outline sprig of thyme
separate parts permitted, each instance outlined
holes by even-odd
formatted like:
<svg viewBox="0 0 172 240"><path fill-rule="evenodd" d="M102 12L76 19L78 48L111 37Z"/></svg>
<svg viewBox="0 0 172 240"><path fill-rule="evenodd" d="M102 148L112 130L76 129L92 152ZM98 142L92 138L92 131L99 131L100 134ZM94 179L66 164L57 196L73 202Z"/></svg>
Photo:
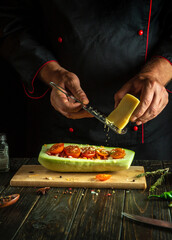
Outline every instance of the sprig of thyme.
<svg viewBox="0 0 172 240"><path fill-rule="evenodd" d="M147 177L150 176L155 176L164 174L164 172L169 172L169 168L164 168L166 169L159 169L154 171L148 172L143 173L136 176L136 178L139 178L143 176Z"/></svg>
<svg viewBox="0 0 172 240"><path fill-rule="evenodd" d="M162 185L165 180L165 176L169 173L169 167L168 170L167 168L165 172L164 170L164 172L157 180L154 184L150 187L149 192L154 192L157 188L157 187Z"/></svg>
<svg viewBox="0 0 172 240"><path fill-rule="evenodd" d="M165 179L165 176L168 174L170 174L169 169L170 168L167 168L163 169L159 169L154 171L148 172L143 173L136 176L136 178L139 178L144 176L147 177L151 176L153 177L159 175L157 176L161 175L160 176L152 186L150 187L149 192L151 193L155 191L158 187L158 186L162 185Z"/></svg>

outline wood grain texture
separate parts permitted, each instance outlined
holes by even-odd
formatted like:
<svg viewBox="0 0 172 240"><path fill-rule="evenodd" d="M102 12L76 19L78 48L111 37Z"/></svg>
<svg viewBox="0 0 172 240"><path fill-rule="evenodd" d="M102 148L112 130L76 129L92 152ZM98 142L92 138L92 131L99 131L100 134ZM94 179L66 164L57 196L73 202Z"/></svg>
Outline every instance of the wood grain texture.
<svg viewBox="0 0 172 240"><path fill-rule="evenodd" d="M78 210L77 215L74 221L69 234L68 239L72 240L73 239L78 240L82 239L89 240L99 239L97 240L109 240L120 239L121 231L122 228L121 213L123 210L124 201L125 197L125 190L101 189L98 195L92 194L90 190L87 189L80 205Z"/></svg>
<svg viewBox="0 0 172 240"><path fill-rule="evenodd" d="M10 176L12 177L17 170L22 164L33 165L37 164L37 158L26 161L23 159L13 160L10 172L5 174L0 174L0 180L3 184L2 195L9 195L15 193L20 193L20 199L13 205L6 208L0 209L0 240L25 240L30 239L49 240L78 240L82 239L87 240L115 240L143 240L148 239L153 240L155 239L172 240L172 233L168 230L141 224L125 218L121 216L121 212L125 212L142 215L148 217L171 221L171 209L168 208L168 201L160 199L147 199L149 187L155 182L156 178L147 178L147 189L129 189L125 190L113 188L63 188L51 187L46 195L37 195L37 187L11 187L9 184ZM146 171L150 171L166 167L172 167L172 161L163 163L160 161L138 161L134 160L133 165L138 166L144 166ZM171 176L168 176L165 183L154 192L158 194L164 191L171 190L172 181Z"/></svg>
<svg viewBox="0 0 172 240"><path fill-rule="evenodd" d="M40 165L23 165L11 180L10 182L11 186L37 186L64 187L76 187L99 188L112 188L112 187L120 189L146 189L146 182L145 177L136 178L137 175L144 172L144 168L141 166L132 166L127 170L120 171L116 172L109 172L108 174L113 175L110 179L106 181L101 181L96 179L95 176L99 173L60 173L51 171L47 169Z"/></svg>
<svg viewBox="0 0 172 240"><path fill-rule="evenodd" d="M142 216L159 219L163 220L170 221L170 217L168 209L167 202L159 199L152 200L148 200L149 191L149 187L156 181L157 177L147 177L147 181L148 187L147 191L142 191L138 190L126 192L124 212L125 212ZM171 239L172 236L170 230L163 229L156 227L154 227L135 222L124 217L123 220L123 229L122 233L121 240L131 240L136 239L141 240L150 239L148 240L161 239ZM145 171L151 171L163 168L163 165L158 161L144 161ZM165 191L165 184L161 185L155 193L156 194ZM140 164L144 163L140 161ZM139 162L135 163L139 164Z"/></svg>
<svg viewBox="0 0 172 240"><path fill-rule="evenodd" d="M19 193L20 194L20 198L19 199L15 204L5 208L0 209L0 239L3 240L9 240L13 239L13 237L19 229L22 223L26 219L32 208L40 198L35 192L35 188L10 187L10 181L11 179L19 168L24 164L28 164L29 161L36 164L36 161L32 158L11 158L10 161L10 171L5 173L1 173L0 176L0 196L7 196L15 193Z"/></svg>
<svg viewBox="0 0 172 240"><path fill-rule="evenodd" d="M67 189L62 189L56 190L58 189L50 189L47 195L40 196L39 202L35 206L31 213L26 220L18 233L15 237L15 240L21 240L27 239L34 240L38 239L45 240L43 239L54 240L54 239L59 240L66 239L69 232L72 224L77 212L78 207L80 203L84 189L77 189L79 190L73 189L71 190L72 194L69 193L69 190L67 193Z"/></svg>
<svg viewBox="0 0 172 240"><path fill-rule="evenodd" d="M19 199L15 204L5 208L0 209L0 238L1 240L5 240L12 239L12 238L18 230L20 227L23 221L25 221L25 220L35 204L36 204L40 197L36 193L35 189L31 188L24 188L26 189L15 187L10 187L9 185L3 193L4 196L9 195L14 193L18 193L20 194L20 198Z"/></svg>

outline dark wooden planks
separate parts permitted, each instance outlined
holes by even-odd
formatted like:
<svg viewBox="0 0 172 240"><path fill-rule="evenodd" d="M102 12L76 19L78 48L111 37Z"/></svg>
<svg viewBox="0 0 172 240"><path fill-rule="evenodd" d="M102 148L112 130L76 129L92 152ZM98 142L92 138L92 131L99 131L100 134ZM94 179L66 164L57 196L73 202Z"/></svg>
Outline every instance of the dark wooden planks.
<svg viewBox="0 0 172 240"><path fill-rule="evenodd" d="M26 189L14 187L7 187L3 193L5 195L9 195L13 193L17 193L21 194L19 199L15 204L5 208L0 209L0 235L1 240L5 240L12 239L13 237L20 227L20 226L27 216L40 197L36 195L35 190L36 189L24 188Z"/></svg>
<svg viewBox="0 0 172 240"><path fill-rule="evenodd" d="M38 201L39 197L34 193L33 195L33 190L35 193L35 189L28 188L10 187L9 184L10 180L15 173L21 166L23 164L28 164L26 163L30 160L29 159L21 158L12 158L14 159L10 159L10 171L5 173L0 173L0 192L1 196L5 196L10 195L14 193L18 193L20 194L20 198L17 203L11 206L5 208L1 208L0 211L0 239L2 240L6 240L11 239L18 230L19 229L21 224L25 219L36 202Z"/></svg>
<svg viewBox="0 0 172 240"><path fill-rule="evenodd" d="M155 182L156 178L149 177L147 179L148 189L146 191L132 190L126 193L124 212L131 213L138 215L165 220L170 221L170 216L166 201L156 200L148 200L147 198L149 194L148 190L151 185ZM121 236L121 239L134 240L134 239L143 240L147 239L151 240L158 239L171 239L172 236L170 230L158 228L135 222L124 217L123 220L123 228ZM152 171L163 167L162 163L158 161L146 161L143 163L141 161L136 163L138 164L144 164L146 171ZM164 183L156 192L157 193L165 191L166 187Z"/></svg>
<svg viewBox="0 0 172 240"><path fill-rule="evenodd" d="M40 197L39 201L32 210L32 211L24 223L20 230L16 235L14 239L16 240L33 239L42 239L40 240L46 239L53 240L55 239L60 240L65 239L69 232L81 200L84 189L70 189L72 190L61 188L59 189L55 188L49 190L47 194Z"/></svg>
<svg viewBox="0 0 172 240"><path fill-rule="evenodd" d="M79 207L77 215L72 226L69 234L68 239L88 239L86 240L93 239L100 239L98 240L105 239L119 239L121 228L121 213L123 209L124 197L124 190L102 189L98 193L97 195L91 193L91 189L87 189L84 196L82 201ZM111 193L113 195L107 195ZM97 189L94 191L97 192Z"/></svg>
<svg viewBox="0 0 172 240"><path fill-rule="evenodd" d="M64 194L65 188L51 188L47 195L39 196L36 192L37 188L33 188L9 187L9 182L10 178L19 167L23 164L37 164L37 158L27 161L20 159L14 161L14 167L11 173L3 174L5 178L0 175L0 180L2 179L3 194L20 193L21 197L16 204L4 209L0 209L0 240L42 239L58 239L62 240L65 239L100 239L119 239L124 240L137 239L141 240L144 239L172 239L172 233L168 230L147 226L121 217L121 212L124 211L146 216L167 220L171 220L171 209L169 209L167 201L159 200L147 200L148 190L126 190L100 189L100 192L95 189L86 189L80 188L70 190L67 188L68 192ZM166 162L162 163L158 161L134 161L135 166L144 165L146 171L150 171L164 167L172 167L172 162ZM160 193L163 191L171 190L171 177L168 177L165 184L155 192ZM148 187L156 180L152 178L147 178ZM91 190L95 190L95 194L91 193ZM108 193L113 194L108 196Z"/></svg>
<svg viewBox="0 0 172 240"><path fill-rule="evenodd" d="M66 190L61 188L57 194L57 189L51 189L47 195L43 196L38 196L36 192L37 188L31 188L11 187L9 186L4 189L3 195L8 195L14 193L20 193L20 198L18 202L10 207L2 209L0 209L0 235L1 240L16 239L37 239L37 233L43 239L57 239L57 236L59 236L58 240L67 235L76 213L77 207L82 197L82 192L85 190L81 189L72 194L62 194ZM24 161L24 159L19 159L15 162L13 161L11 172L6 175L10 175L6 181L7 185L12 175L13 169L17 170L22 164L38 164L37 159L30 159L30 161ZM54 227L54 232L49 230ZM57 199L53 196L57 195ZM31 221L27 220L31 218Z"/></svg>
<svg viewBox="0 0 172 240"><path fill-rule="evenodd" d="M73 190L71 195L68 193L64 195L64 189L59 189L59 193L57 193L58 189L55 188L50 190L46 196L42 196L24 223L20 230L15 236L14 240L21 239L91 239L96 239L98 234L99 239L110 239L119 238L121 229L121 212L123 208L125 190L116 190L115 193L113 189L101 189L99 193L96 188L94 194L90 191L93 189L79 189ZM53 198L57 194L57 199Z"/></svg>

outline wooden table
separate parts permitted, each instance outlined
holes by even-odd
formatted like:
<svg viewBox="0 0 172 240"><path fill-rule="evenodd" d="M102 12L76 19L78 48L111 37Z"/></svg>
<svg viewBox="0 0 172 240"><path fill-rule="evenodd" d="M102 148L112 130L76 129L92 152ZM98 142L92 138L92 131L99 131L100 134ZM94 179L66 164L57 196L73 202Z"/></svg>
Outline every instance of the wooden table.
<svg viewBox="0 0 172 240"><path fill-rule="evenodd" d="M20 199L14 205L0 209L0 240L6 240L10 239L19 240L27 239L32 240L43 239L54 240L73 239L77 240L86 239L100 240L121 239L133 240L136 239L141 240L172 239L172 231L165 229L138 223L121 217L121 212L125 212L168 221L172 221L172 210L168 206L168 202L163 200L147 200L149 186L156 180L152 178L147 178L148 189L144 190L94 189L77 188L69 190L69 188L51 188L46 195L40 195L36 194L37 188L31 187L11 187L9 184L10 180L17 170L24 164L37 164L37 159L20 159L10 159L11 165L10 173L0 173L0 195L9 195L15 193L20 193ZM146 171L152 171L161 168L170 167L172 171L172 161L137 161L135 160L132 165L140 166L144 166ZM170 175L156 193L172 190L172 179ZM94 190L94 195L90 190Z"/></svg>

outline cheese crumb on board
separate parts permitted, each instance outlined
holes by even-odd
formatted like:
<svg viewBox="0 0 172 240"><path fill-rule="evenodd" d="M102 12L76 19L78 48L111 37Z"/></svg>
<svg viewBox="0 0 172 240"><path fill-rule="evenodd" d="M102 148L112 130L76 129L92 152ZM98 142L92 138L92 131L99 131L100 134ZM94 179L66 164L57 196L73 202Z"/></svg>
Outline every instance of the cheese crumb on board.
<svg viewBox="0 0 172 240"><path fill-rule="evenodd" d="M140 102L136 97L130 94L126 94L122 99L118 105L117 108L112 111L106 119L108 121L114 125L121 130L122 129L127 125L129 121L132 114Z"/></svg>

